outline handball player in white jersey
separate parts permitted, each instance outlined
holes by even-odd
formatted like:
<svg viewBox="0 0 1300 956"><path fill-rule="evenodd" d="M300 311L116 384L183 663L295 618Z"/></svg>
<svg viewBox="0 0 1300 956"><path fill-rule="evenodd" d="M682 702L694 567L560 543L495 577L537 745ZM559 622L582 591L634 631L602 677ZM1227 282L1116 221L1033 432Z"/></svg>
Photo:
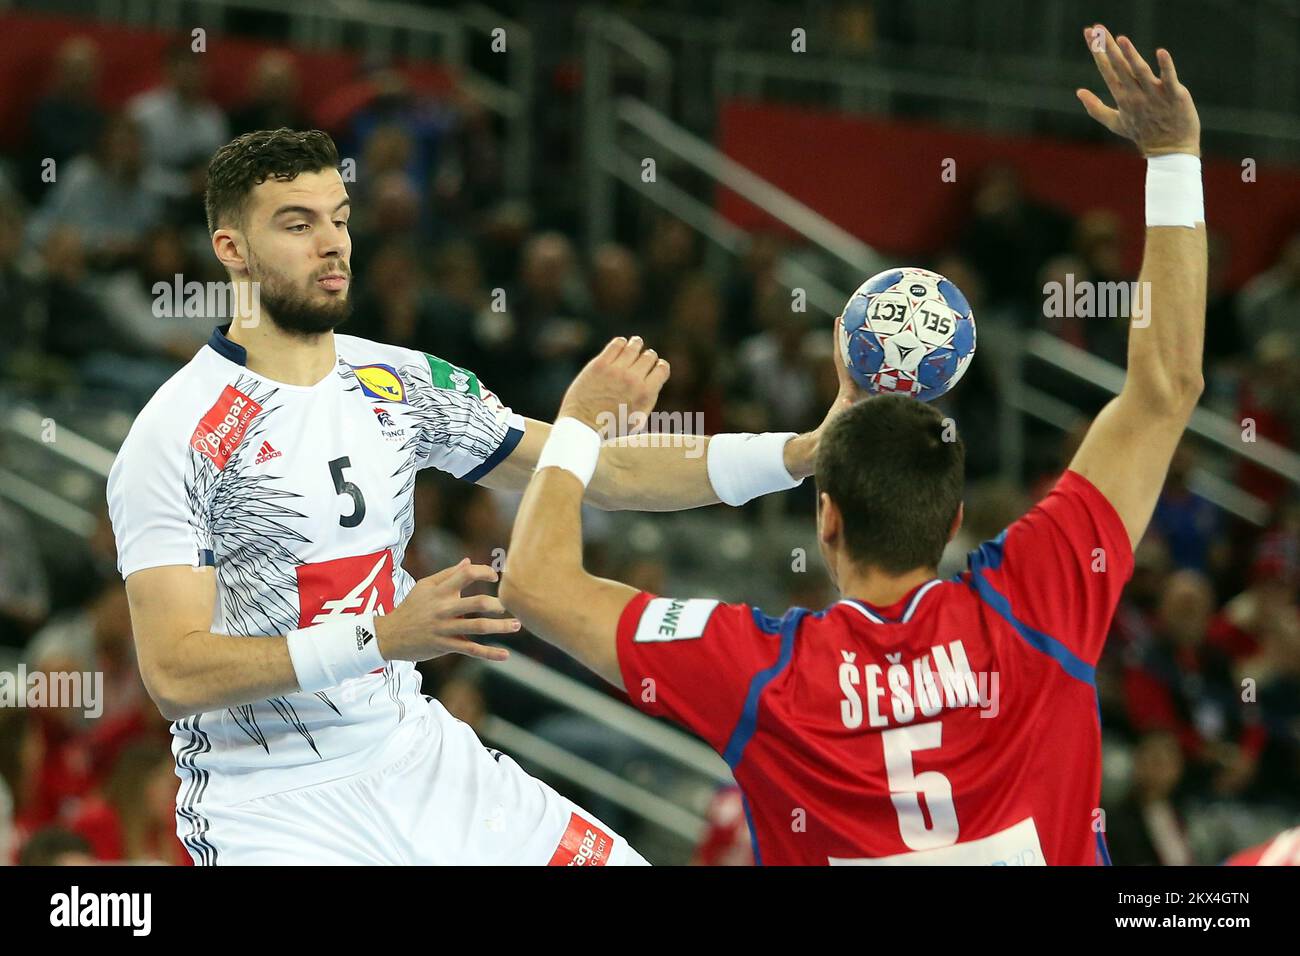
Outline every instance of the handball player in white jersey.
<svg viewBox="0 0 1300 956"><path fill-rule="evenodd" d="M205 202L213 250L233 281L238 312L147 404L128 433L108 479L109 504L144 684L171 726L178 777L177 833L197 864L617 864L646 862L619 834L479 740L435 700L423 696L414 662L454 653L500 662L509 652L486 642L519 630L495 596L461 596L466 586L499 578L492 568L463 562L417 582L401 566L413 528L413 491L417 470L430 467L499 490L524 491L552 427L514 414L478 377L443 358L333 332L349 313L349 203L334 144L325 133L283 130L248 133L220 149L211 161ZM586 494L597 508L667 511L750 498L794 486L811 472L821 429L803 434L719 435L693 442L607 440ZM858 396L841 393L821 428Z"/></svg>

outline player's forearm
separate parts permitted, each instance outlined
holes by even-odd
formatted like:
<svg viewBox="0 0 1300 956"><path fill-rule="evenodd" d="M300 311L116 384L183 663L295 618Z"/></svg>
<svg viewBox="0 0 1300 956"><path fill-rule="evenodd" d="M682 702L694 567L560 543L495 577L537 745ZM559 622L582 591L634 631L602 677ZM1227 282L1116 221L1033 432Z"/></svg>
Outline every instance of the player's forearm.
<svg viewBox="0 0 1300 956"><path fill-rule="evenodd" d="M587 490L586 501L603 510L631 510L653 512L665 512L690 509L717 503L720 499L710 483L706 462L709 437L692 435L644 434L614 439L603 444L597 469Z"/></svg>
<svg viewBox="0 0 1300 956"><path fill-rule="evenodd" d="M735 441L740 435L707 436L664 434L637 435L610 440L602 446L600 461L587 491L587 502L605 510L668 511L684 510L714 504L729 499L733 505L753 497L792 487L813 472L817 440L816 432L789 437L770 434L758 437L764 446L753 450ZM718 491L726 486L726 497ZM718 439L726 446L720 451Z"/></svg>
<svg viewBox="0 0 1300 956"><path fill-rule="evenodd" d="M1148 411L1190 415L1203 389L1202 373L1207 264L1206 230L1203 222L1194 227L1164 226L1147 228L1143 265L1139 278L1141 314L1135 316L1129 333L1128 366L1125 388Z"/></svg>
<svg viewBox="0 0 1300 956"><path fill-rule="evenodd" d="M285 636L254 637L225 635L196 631L178 639L164 658L147 662L141 660L141 672L147 689L162 715L171 720L297 692L299 688Z"/></svg>
<svg viewBox="0 0 1300 956"><path fill-rule="evenodd" d="M560 468L545 468L535 474L521 502L508 548L506 565L499 590L499 597L508 610L519 619L524 627L577 657L577 649L566 646L562 621L576 580L586 574L582 559L581 520L582 484L574 475Z"/></svg>

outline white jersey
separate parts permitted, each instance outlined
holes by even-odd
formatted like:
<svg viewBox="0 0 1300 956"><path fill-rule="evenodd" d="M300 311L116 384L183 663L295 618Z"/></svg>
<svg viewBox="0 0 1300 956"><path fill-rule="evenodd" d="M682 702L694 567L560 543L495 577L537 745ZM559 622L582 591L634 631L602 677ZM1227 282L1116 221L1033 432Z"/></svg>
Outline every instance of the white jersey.
<svg viewBox="0 0 1300 956"><path fill-rule="evenodd" d="M246 368L244 349L217 330L204 348L157 392L136 419L109 474L108 497L121 575L163 565L214 566L218 592L211 631L235 635L279 635L341 615L391 611L415 583L401 565L413 528L413 491L417 470L430 466L474 482L510 454L523 434L524 422L469 372L417 351L336 334L337 365L325 379L310 387L271 382ZM228 804L359 773L398 726L427 712L418 673L410 662L390 662L379 670L318 693L295 693L172 722L173 749L181 782L177 811L183 819L199 803Z"/></svg>

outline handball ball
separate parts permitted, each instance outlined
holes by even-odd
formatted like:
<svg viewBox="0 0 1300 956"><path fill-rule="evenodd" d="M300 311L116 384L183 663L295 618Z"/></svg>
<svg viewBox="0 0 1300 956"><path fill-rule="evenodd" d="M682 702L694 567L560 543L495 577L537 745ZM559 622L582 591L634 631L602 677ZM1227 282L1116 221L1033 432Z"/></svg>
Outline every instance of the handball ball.
<svg viewBox="0 0 1300 956"><path fill-rule="evenodd" d="M852 295L844 308L838 353L853 379L871 394L903 393L928 402L946 393L962 378L974 354L977 337L972 310L962 292L946 277L927 270L911 267L890 269L867 279Z"/></svg>

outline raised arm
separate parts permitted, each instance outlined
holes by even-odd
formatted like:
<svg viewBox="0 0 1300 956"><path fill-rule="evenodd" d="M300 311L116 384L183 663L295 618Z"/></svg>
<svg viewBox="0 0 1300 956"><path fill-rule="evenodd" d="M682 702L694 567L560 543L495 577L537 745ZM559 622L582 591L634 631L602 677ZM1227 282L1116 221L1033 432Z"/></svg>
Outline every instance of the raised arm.
<svg viewBox="0 0 1300 956"><path fill-rule="evenodd" d="M1207 255L1205 226L1201 209L1199 122L1191 96L1179 81L1170 55L1163 49L1156 51L1161 74L1157 77L1125 36L1115 41L1101 25L1085 31L1085 37L1117 108L1108 108L1090 91L1077 91L1090 116L1114 132L1132 140L1148 160L1146 240L1135 313L1129 335L1127 373L1123 390L1097 416L1069 467L1089 480L1115 507L1135 548L1147 528L1173 455L1203 389L1202 358L1205 319Z"/></svg>
<svg viewBox="0 0 1300 956"><path fill-rule="evenodd" d="M832 419L864 395L837 360L840 388L834 403L817 429L797 435L691 435L660 432L635 435L612 435L598 423L592 423L605 434L596 470L585 492L585 502L605 510L673 511L690 509L724 501L734 505L759 495L793 487L813 472L819 438ZM551 424L529 419L525 434L509 457L479 483L499 490L524 491L551 432ZM640 349L641 338L634 336L628 342ZM609 416L616 425L618 416Z"/></svg>

